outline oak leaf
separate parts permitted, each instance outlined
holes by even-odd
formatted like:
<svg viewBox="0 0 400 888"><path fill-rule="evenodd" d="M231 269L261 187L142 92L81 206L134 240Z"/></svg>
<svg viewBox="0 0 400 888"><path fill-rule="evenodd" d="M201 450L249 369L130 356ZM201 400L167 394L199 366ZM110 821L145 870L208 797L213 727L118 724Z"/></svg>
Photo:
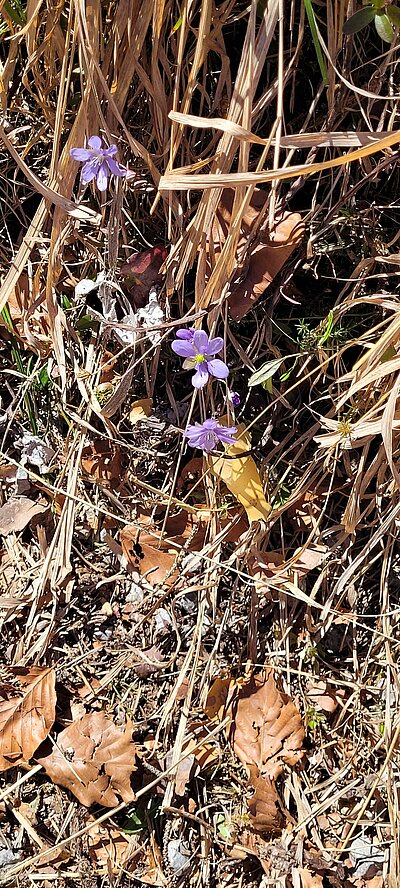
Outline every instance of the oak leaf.
<svg viewBox="0 0 400 888"><path fill-rule="evenodd" d="M132 740L132 724L128 722L123 732L103 712L90 712L78 721L72 723L57 736L57 743L51 754L37 759L53 782L70 790L84 806L89 807L93 804L99 804L105 807L113 807L117 805L120 797L126 802L134 800L135 796L130 783L131 774L136 770L136 748Z"/></svg>
<svg viewBox="0 0 400 888"><path fill-rule="evenodd" d="M55 710L56 698L54 669L47 667L11 667L7 669L8 679L0 684L0 771L6 770L30 759L38 747L46 738L55 720Z"/></svg>

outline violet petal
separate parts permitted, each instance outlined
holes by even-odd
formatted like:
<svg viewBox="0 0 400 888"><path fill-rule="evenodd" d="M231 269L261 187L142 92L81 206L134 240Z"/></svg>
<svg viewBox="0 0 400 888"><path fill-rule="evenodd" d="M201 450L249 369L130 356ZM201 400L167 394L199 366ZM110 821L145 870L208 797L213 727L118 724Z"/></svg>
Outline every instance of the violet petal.
<svg viewBox="0 0 400 888"><path fill-rule="evenodd" d="M237 431L237 427L226 428L219 426L217 430L218 439L223 443L232 444L234 440L234 436Z"/></svg>
<svg viewBox="0 0 400 888"><path fill-rule="evenodd" d="M172 350L178 355L185 358L194 357L196 353L194 348L192 342L186 341L180 341L174 340L171 345Z"/></svg>
<svg viewBox="0 0 400 888"><path fill-rule="evenodd" d="M229 369L223 361L219 359L212 359L207 361L207 368L211 375L219 379L226 379L229 374Z"/></svg>
<svg viewBox="0 0 400 888"><path fill-rule="evenodd" d="M223 339L220 337L216 337L216 338L209 340L207 348L207 355L213 355L219 353L223 349L224 343Z"/></svg>
<svg viewBox="0 0 400 888"><path fill-rule="evenodd" d="M198 364L197 372L193 375L192 380L192 384L197 390L205 386L209 378L209 373L205 363L206 362Z"/></svg>
<svg viewBox="0 0 400 888"><path fill-rule="evenodd" d="M203 331L195 331L193 338L193 344L196 351L200 354L206 354L208 345L208 338L207 334Z"/></svg>
<svg viewBox="0 0 400 888"><path fill-rule="evenodd" d="M81 171L81 180L86 184L90 182L94 179L97 174L98 164L96 158L86 162Z"/></svg>
<svg viewBox="0 0 400 888"><path fill-rule="evenodd" d="M108 171L107 166L105 162L102 162L97 172L96 183L100 191L104 191L107 189L108 177Z"/></svg>
<svg viewBox="0 0 400 888"><path fill-rule="evenodd" d="M111 173L116 176L126 176L127 170L119 165L112 157L106 156L105 160L109 168Z"/></svg>
<svg viewBox="0 0 400 888"><path fill-rule="evenodd" d="M80 162L84 162L89 160L93 158L93 151L83 148L74 148L70 150L70 156L75 160Z"/></svg>
<svg viewBox="0 0 400 888"><path fill-rule="evenodd" d="M91 136L88 140L88 145L93 149L99 152L102 148L102 140L99 136L95 135Z"/></svg>
<svg viewBox="0 0 400 888"><path fill-rule="evenodd" d="M195 334L195 329L193 328L186 329L182 328L183 329L178 329L176 332L176 337L179 339L191 341L193 340L194 332Z"/></svg>

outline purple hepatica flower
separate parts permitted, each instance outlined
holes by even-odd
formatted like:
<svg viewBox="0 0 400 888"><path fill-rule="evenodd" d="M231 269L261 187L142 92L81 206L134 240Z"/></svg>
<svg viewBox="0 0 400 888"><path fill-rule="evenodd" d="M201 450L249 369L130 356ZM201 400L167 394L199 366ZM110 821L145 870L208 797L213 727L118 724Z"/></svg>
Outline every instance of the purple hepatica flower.
<svg viewBox="0 0 400 888"><path fill-rule="evenodd" d="M215 446L219 442L230 445L233 443L237 428L233 427L228 428L223 426L218 425L217 421L213 419L206 419L202 424L197 423L193 425L189 425L185 431L184 435L188 440L189 445L203 450L209 453Z"/></svg>
<svg viewBox="0 0 400 888"><path fill-rule="evenodd" d="M186 359L183 365L184 369L189 369L196 368L196 372L192 378L192 383L195 388L200 389L206 384L210 375L220 379L225 379L229 374L229 370L226 364L222 361L212 357L223 349L223 340L219 337L210 340L208 336L204 331L195 331L190 340L186 339L182 342L181 337L173 342L171 346L175 353ZM178 334L184 331L178 331Z"/></svg>
<svg viewBox="0 0 400 888"><path fill-rule="evenodd" d="M236 407L240 405L240 400L241 402L240 396L237 392L233 391L230 391L228 396L229 400L233 406L234 407Z"/></svg>
<svg viewBox="0 0 400 888"><path fill-rule="evenodd" d="M176 335L178 339L183 340L193 341L194 335L196 331L195 328L190 328L186 329L179 329L176 331Z"/></svg>
<svg viewBox="0 0 400 888"><path fill-rule="evenodd" d="M74 148L70 150L70 154L73 159L84 163L81 173L81 179L83 183L87 184L95 178L97 186L100 191L106 191L108 180L110 173L117 176L126 176L127 170L119 165L115 159L118 149L114 143L107 148L102 148L102 139L98 136L94 135L88 139L88 148Z"/></svg>

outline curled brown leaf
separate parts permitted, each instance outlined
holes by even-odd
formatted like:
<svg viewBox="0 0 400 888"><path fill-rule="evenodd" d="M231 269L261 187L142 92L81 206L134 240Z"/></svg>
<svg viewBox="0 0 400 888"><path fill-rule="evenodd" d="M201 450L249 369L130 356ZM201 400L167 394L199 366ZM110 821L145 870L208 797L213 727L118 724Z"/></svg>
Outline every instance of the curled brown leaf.
<svg viewBox="0 0 400 888"><path fill-rule="evenodd" d="M0 683L0 772L12 767L23 761L27 762L45 739L55 719L56 694L55 689L55 671L49 667L11 667L7 669L7 680Z"/></svg>

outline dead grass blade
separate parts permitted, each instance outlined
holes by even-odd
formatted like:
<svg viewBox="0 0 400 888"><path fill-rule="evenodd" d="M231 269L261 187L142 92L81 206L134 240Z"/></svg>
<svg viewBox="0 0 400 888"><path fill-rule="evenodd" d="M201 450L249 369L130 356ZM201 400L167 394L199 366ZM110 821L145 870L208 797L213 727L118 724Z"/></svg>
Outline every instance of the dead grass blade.
<svg viewBox="0 0 400 888"><path fill-rule="evenodd" d="M193 190L205 190L229 187L253 186L263 184L277 180L281 181L313 174L345 165L385 150L400 142L400 132L398 131L379 139L371 145L367 145L338 158L319 163L312 163L308 165L293 165L288 169L282 168L265 172L253 173L248 172L228 173L191 174L174 171L161 176L158 187L160 191Z"/></svg>

